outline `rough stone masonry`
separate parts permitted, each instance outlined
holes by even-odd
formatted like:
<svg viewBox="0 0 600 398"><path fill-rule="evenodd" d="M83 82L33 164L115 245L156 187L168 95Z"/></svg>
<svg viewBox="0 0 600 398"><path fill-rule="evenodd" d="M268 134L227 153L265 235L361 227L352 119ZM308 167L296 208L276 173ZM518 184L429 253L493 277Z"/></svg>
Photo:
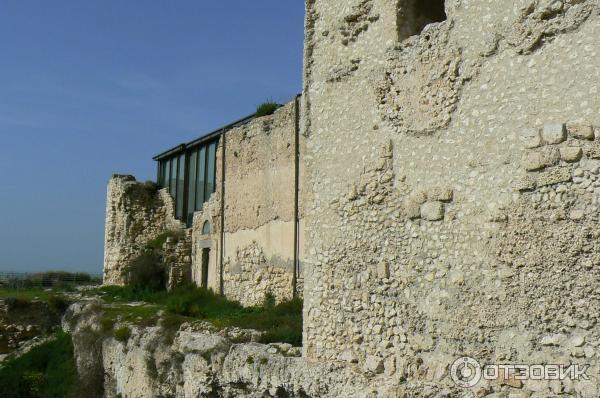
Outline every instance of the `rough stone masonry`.
<svg viewBox="0 0 600 398"><path fill-rule="evenodd" d="M307 5L305 51L304 123L307 136L307 186L313 197L307 208L307 248L304 300L305 355L312 359L353 362L370 374L382 373L396 380L421 380L437 386L451 385L449 365L464 354L485 363L591 364L589 381L503 380L479 385L473 394L497 393L544 397L565 394L599 397L600 291L600 202L600 7L598 1L448 0L443 5L447 19L430 21L418 10L418 2L406 0L308 0Z"/></svg>

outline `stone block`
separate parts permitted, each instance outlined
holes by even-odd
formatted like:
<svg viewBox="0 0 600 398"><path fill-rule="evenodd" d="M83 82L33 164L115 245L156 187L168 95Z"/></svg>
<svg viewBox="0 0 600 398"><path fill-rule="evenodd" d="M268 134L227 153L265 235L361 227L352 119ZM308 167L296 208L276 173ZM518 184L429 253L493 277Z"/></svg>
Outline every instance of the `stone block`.
<svg viewBox="0 0 600 398"><path fill-rule="evenodd" d="M448 202L453 200L453 190L449 188L440 187L436 187L431 189L427 192L427 198L430 200L437 201Z"/></svg>
<svg viewBox="0 0 600 398"><path fill-rule="evenodd" d="M566 167L558 167L541 173L537 176L536 183L537 187L541 187L555 184L563 182L567 182L572 180L571 170Z"/></svg>
<svg viewBox="0 0 600 398"><path fill-rule="evenodd" d="M358 359L354 352L350 350L345 350L338 355L338 360L345 362L352 363L357 363Z"/></svg>
<svg viewBox="0 0 600 398"><path fill-rule="evenodd" d="M534 152L530 152L526 154L522 162L524 168L528 171L534 171L542 169L548 167L553 166L558 164L560 159L560 152L557 148L553 147L547 147L540 150Z"/></svg>
<svg viewBox="0 0 600 398"><path fill-rule="evenodd" d="M409 199L404 202L403 208L404 206L404 211L406 215L409 219L417 219L421 217L420 206L420 204L410 199Z"/></svg>
<svg viewBox="0 0 600 398"><path fill-rule="evenodd" d="M513 186L516 191L527 191L534 190L537 186L536 178L534 176L530 175L526 175L526 176L522 178L522 179L515 182Z"/></svg>
<svg viewBox="0 0 600 398"><path fill-rule="evenodd" d="M524 128L521 133L521 138L524 143L524 147L528 149L536 148L542 145L542 141L539 129L535 128Z"/></svg>
<svg viewBox="0 0 600 398"><path fill-rule="evenodd" d="M383 360L379 357L371 355L367 355L364 366L364 369L369 372L376 373L380 373L382 372L384 368L383 364Z"/></svg>
<svg viewBox="0 0 600 398"><path fill-rule="evenodd" d="M567 124L567 130L570 135L574 137L579 139L592 140L595 138L594 129L592 125L588 123L582 122L571 122Z"/></svg>
<svg viewBox="0 0 600 398"><path fill-rule="evenodd" d="M530 152L525 155L522 161L523 168L528 171L534 171L542 169L546 167L544 160L544 156L539 152Z"/></svg>
<svg viewBox="0 0 600 398"><path fill-rule="evenodd" d="M561 160L562 160L569 163L573 163L578 161L581 159L583 152L581 148L582 147L564 147L560 148L560 156Z"/></svg>
<svg viewBox="0 0 600 398"><path fill-rule="evenodd" d="M546 123L543 128L542 136L544 141L549 144L557 144L561 143L567 139L567 133L566 129L565 124L561 123Z"/></svg>
<svg viewBox="0 0 600 398"><path fill-rule="evenodd" d="M382 261L377 266L377 273L379 278L382 279L388 279L390 275L388 262Z"/></svg>
<svg viewBox="0 0 600 398"><path fill-rule="evenodd" d="M443 204L439 201L429 201L421 205L420 213L422 218L429 221L438 221L444 219L444 208Z"/></svg>
<svg viewBox="0 0 600 398"><path fill-rule="evenodd" d="M586 148L586 154L589 158L596 159L600 159L600 145L596 144L588 148Z"/></svg>

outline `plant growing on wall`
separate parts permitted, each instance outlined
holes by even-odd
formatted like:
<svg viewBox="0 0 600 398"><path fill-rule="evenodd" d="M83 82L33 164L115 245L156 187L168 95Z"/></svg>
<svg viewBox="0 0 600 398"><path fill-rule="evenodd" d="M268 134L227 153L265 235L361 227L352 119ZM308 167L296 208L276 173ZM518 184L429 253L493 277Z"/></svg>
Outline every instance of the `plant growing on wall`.
<svg viewBox="0 0 600 398"><path fill-rule="evenodd" d="M272 101L266 101L258 106L255 115L257 117L259 117L273 114L274 113L276 109L278 109L280 105Z"/></svg>

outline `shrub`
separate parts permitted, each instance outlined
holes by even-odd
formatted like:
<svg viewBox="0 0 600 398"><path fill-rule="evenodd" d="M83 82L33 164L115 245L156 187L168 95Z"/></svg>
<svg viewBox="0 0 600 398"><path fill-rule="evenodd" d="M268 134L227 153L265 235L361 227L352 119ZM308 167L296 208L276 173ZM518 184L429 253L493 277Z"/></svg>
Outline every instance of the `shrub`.
<svg viewBox="0 0 600 398"><path fill-rule="evenodd" d="M269 291L265 293L265 297L263 303L263 307L266 309L271 309L276 306L276 301L275 297L271 291Z"/></svg>
<svg viewBox="0 0 600 398"><path fill-rule="evenodd" d="M128 264L127 271L127 277L128 285L132 286L135 289L162 290L166 288L166 271L162 256L159 252L153 250L149 250L136 257Z"/></svg>
<svg viewBox="0 0 600 398"><path fill-rule="evenodd" d="M150 250L155 250L160 251L163 247L167 240L170 238L176 243L183 237L184 232L181 230L172 230L163 233L146 243L145 247Z"/></svg>
<svg viewBox="0 0 600 398"><path fill-rule="evenodd" d="M160 204L160 199L157 193L160 188L154 181L146 181L146 182L137 184L133 184L128 187L126 192L133 201L140 205L144 207L151 208L156 206Z"/></svg>
<svg viewBox="0 0 600 398"><path fill-rule="evenodd" d="M121 342L126 343L129 339L131 336L131 331L129 327L124 326L119 328L114 331L114 335L115 339Z"/></svg>
<svg viewBox="0 0 600 398"><path fill-rule="evenodd" d="M274 102L270 101L266 101L258 106L256 110L255 116L260 117L273 114L279 107L280 105Z"/></svg>
<svg viewBox="0 0 600 398"><path fill-rule="evenodd" d="M69 396L75 377L75 365L73 353L73 348L70 335L63 332L58 332L53 340L33 348L27 353L18 358L9 360L0 369L0 396L4 398L22 398L27 397L38 398L60 398Z"/></svg>
<svg viewBox="0 0 600 398"><path fill-rule="evenodd" d="M52 295L48 297L48 305L50 309L54 312L58 314L63 314L66 309L68 308L69 304L67 300L62 296L58 295Z"/></svg>
<svg viewBox="0 0 600 398"><path fill-rule="evenodd" d="M25 309L32 305L32 300L27 298L26 298L7 297L4 301L9 311L16 310Z"/></svg>
<svg viewBox="0 0 600 398"><path fill-rule="evenodd" d="M107 332L113 330L114 324L114 320L108 317L103 317L100 321L100 326L102 331Z"/></svg>

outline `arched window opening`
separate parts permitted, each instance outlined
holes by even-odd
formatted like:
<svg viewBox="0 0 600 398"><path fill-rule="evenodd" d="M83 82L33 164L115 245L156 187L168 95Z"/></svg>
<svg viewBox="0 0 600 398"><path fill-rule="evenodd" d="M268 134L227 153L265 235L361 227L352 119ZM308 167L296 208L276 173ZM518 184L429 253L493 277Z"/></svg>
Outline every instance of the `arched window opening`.
<svg viewBox="0 0 600 398"><path fill-rule="evenodd" d="M207 235L211 233L211 230L209 221L205 221L202 228L202 233L203 235Z"/></svg>

